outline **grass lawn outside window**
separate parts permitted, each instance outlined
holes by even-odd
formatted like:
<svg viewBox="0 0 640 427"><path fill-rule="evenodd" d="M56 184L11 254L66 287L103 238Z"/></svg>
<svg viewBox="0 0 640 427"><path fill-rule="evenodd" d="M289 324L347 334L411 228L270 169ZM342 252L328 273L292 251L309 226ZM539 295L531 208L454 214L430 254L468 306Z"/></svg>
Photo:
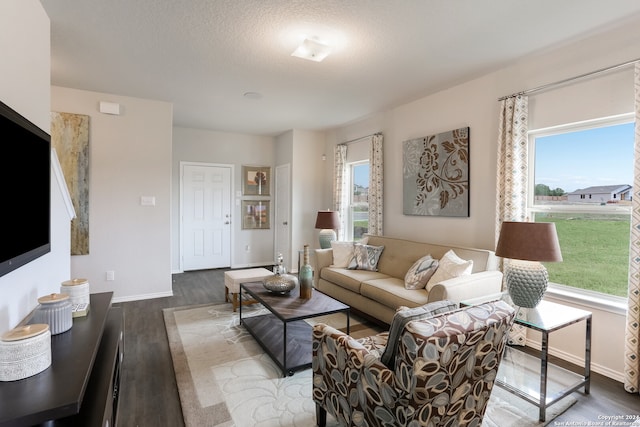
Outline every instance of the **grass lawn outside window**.
<svg viewBox="0 0 640 427"><path fill-rule="evenodd" d="M536 213L535 222L555 222L564 262L544 263L549 273L550 282L624 298L627 298L628 288L629 242L630 236L630 219L628 214L597 214L560 212L562 213Z"/></svg>

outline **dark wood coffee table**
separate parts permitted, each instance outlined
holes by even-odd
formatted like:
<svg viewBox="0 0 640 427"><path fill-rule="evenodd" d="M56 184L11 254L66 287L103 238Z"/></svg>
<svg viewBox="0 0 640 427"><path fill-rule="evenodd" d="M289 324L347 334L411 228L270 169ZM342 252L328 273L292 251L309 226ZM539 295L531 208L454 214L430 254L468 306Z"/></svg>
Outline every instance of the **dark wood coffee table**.
<svg viewBox="0 0 640 427"><path fill-rule="evenodd" d="M284 295L271 293L264 288L261 282L241 283L241 289L269 310L267 314L255 316L243 317L242 305L240 305L240 322L281 369L284 376L291 375L297 370L304 369L311 366L312 354L312 326L303 320L340 312L344 312L347 318L346 331L348 335L350 318L349 313L350 307L314 289L311 298L307 300L299 298L299 287Z"/></svg>

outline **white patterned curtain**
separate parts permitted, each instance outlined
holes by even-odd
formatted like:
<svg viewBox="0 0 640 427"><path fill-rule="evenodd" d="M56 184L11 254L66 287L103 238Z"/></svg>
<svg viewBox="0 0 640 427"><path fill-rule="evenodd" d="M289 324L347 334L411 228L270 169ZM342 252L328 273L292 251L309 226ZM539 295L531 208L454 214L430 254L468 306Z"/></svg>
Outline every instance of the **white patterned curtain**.
<svg viewBox="0 0 640 427"><path fill-rule="evenodd" d="M624 386L626 391L634 393L640 393L640 64L636 62L634 82L635 108L634 178L630 235L630 247L628 305L625 341L625 369Z"/></svg>
<svg viewBox="0 0 640 427"><path fill-rule="evenodd" d="M369 217L368 234L380 236L383 235L383 134L376 134L372 136L370 143L369 168L369 185L368 208Z"/></svg>
<svg viewBox="0 0 640 427"><path fill-rule="evenodd" d="M339 213L340 221L340 227L337 231L337 240L344 240L347 214L346 210L348 207L348 194L347 183L345 178L347 173L346 169L347 151L347 146L344 144L335 145L334 154L334 173L335 179L333 185L333 200L334 210Z"/></svg>
<svg viewBox="0 0 640 427"><path fill-rule="evenodd" d="M518 95L501 100L501 111L499 119L499 133L497 158L496 217L495 242L497 243L502 221L525 221L527 217L526 211L528 176L528 96Z"/></svg>
<svg viewBox="0 0 640 427"><path fill-rule="evenodd" d="M499 121L497 164L495 245L497 245L502 221L526 221L526 210L528 185L528 97L519 95L502 100ZM509 343L515 345L526 345L526 330L524 326L514 324L509 335Z"/></svg>

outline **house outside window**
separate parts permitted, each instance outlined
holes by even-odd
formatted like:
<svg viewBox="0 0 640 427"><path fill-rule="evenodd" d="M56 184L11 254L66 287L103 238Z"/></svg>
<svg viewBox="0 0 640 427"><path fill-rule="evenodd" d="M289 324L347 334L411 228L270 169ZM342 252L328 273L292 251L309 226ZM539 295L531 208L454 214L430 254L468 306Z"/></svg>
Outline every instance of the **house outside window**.
<svg viewBox="0 0 640 427"><path fill-rule="evenodd" d="M631 204L633 189L634 127L632 114L538 130L529 131L531 172L528 206L529 220L539 222L555 222L564 262L545 263L552 286L573 292L595 296L627 298Z"/></svg>
<svg viewBox="0 0 640 427"><path fill-rule="evenodd" d="M368 205L369 175L369 160L350 163L348 164L349 176L349 205L346 232L345 235L346 240L360 241L364 235L368 232L368 222L369 218Z"/></svg>

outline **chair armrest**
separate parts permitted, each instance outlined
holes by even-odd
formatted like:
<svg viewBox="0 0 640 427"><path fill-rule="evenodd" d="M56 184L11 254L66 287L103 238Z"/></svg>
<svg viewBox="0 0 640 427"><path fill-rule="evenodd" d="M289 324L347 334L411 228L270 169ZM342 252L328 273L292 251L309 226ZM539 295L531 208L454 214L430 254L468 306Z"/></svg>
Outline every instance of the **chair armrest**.
<svg viewBox="0 0 640 427"><path fill-rule="evenodd" d="M394 373L381 363L377 355L370 353L360 342L348 335L330 326L323 324L315 324L313 328L312 336L313 342L312 346L313 352L312 362L313 378L313 398L316 403L323 407L343 425L352 425L351 420L361 418L364 412L391 402L373 402L368 392L372 390L393 390L395 386ZM353 395L363 397L360 399L352 399ZM382 396L382 393L373 395ZM341 404L336 406L337 401Z"/></svg>
<svg viewBox="0 0 640 427"><path fill-rule="evenodd" d="M312 368L314 372L326 369L327 356L331 357L335 362L340 357L347 356L344 361L346 365L341 368L344 369L347 365L351 368L358 369L375 366L390 372L385 365L381 363L377 354L373 354L362 344L358 340L343 332L325 324L320 323L313 326L313 351Z"/></svg>
<svg viewBox="0 0 640 427"><path fill-rule="evenodd" d="M456 302L485 296L501 292L502 288L502 281L503 275L501 271L485 271L471 274L442 281L435 285L428 293L428 302L444 300L450 300Z"/></svg>

